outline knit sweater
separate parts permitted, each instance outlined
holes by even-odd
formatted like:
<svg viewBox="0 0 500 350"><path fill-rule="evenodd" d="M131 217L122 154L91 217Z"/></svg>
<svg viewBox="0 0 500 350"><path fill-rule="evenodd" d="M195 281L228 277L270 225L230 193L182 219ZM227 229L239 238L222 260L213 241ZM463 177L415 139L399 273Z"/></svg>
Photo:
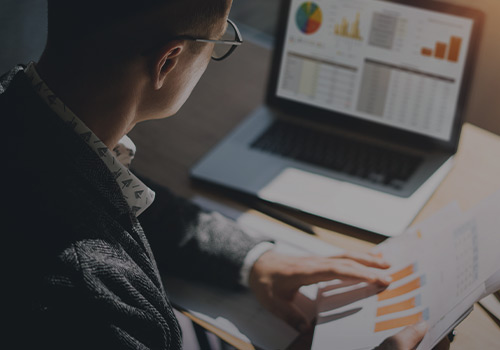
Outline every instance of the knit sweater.
<svg viewBox="0 0 500 350"><path fill-rule="evenodd" d="M5 172L8 176L4 183L4 198L9 202L2 214L4 246L10 248L3 256L11 263L9 270L13 277L7 279L16 310L16 321L10 324L18 336L15 348L63 349L178 349L182 347L180 330L159 273L170 274L236 288L240 269L246 255L257 243L233 223L216 214L203 212L200 208L148 180L143 181L156 192L155 202L138 218L132 214L112 174L98 157L34 92L23 71L23 67L18 66L0 78L0 109L2 125L2 144L7 154Z"/></svg>

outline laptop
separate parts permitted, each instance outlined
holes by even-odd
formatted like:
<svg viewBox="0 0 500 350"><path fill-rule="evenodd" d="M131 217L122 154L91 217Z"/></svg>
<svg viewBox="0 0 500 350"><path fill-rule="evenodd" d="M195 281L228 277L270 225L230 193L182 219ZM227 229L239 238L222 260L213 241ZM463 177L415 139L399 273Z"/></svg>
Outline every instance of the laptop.
<svg viewBox="0 0 500 350"><path fill-rule="evenodd" d="M323 0L287 0L282 2L281 15L266 101L191 169L191 176L195 179L240 191L270 202L388 236L398 235L406 229L452 168L458 144L483 18L479 11L435 1Z"/></svg>

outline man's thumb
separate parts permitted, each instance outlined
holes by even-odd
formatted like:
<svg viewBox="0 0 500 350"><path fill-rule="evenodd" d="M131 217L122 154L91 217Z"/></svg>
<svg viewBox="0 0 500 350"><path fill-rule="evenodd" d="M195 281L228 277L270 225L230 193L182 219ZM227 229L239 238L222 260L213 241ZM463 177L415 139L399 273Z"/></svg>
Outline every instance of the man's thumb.
<svg viewBox="0 0 500 350"><path fill-rule="evenodd" d="M417 324L407 327L395 335L385 340L377 349L399 349L412 349L416 348L425 335L427 330L427 325L424 321Z"/></svg>
<svg viewBox="0 0 500 350"><path fill-rule="evenodd" d="M409 326L404 329L400 332L405 340L405 345L407 345L409 349L416 347L424 337L427 331L428 327L425 322L421 322L417 324Z"/></svg>

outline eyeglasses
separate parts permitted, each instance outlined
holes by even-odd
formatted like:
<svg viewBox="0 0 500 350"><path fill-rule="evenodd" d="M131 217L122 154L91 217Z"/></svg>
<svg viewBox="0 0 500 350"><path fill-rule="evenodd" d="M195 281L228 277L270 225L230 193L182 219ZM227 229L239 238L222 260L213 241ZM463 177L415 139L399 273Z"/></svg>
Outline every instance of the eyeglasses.
<svg viewBox="0 0 500 350"><path fill-rule="evenodd" d="M243 43L243 39L241 34L235 23L229 19L227 19L228 24L226 30L224 34L220 40L216 40L197 38L192 37L188 36L182 36L183 38L197 42L210 43L215 44L214 49L212 55L212 59L216 61L221 61L225 59L231 55L236 49L239 46Z"/></svg>
<svg viewBox="0 0 500 350"><path fill-rule="evenodd" d="M242 45L243 41L242 35L234 22L227 18L227 24L225 32L220 40L214 40L201 38L197 38L192 36L186 35L179 35L171 37L167 40L181 39L190 40L195 42L208 43L213 43L214 47L211 58L216 61L221 61L227 58L235 51L238 46ZM151 52L155 48L151 48L142 52L142 55L145 55Z"/></svg>

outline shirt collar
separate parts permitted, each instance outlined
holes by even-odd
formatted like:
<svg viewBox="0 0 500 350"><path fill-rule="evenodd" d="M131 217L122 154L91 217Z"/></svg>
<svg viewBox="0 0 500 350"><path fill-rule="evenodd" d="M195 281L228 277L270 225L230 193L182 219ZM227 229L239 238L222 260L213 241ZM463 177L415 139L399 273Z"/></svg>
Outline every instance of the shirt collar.
<svg viewBox="0 0 500 350"><path fill-rule="evenodd" d="M71 111L50 89L40 77L36 70L35 65L32 61L28 66L25 72L31 82L34 89L50 108L78 134L87 145L96 153L113 175L119 186L125 199L129 206L132 213L138 216L152 204L156 194L134 175L130 171L128 167L135 154L135 146L131 140L125 135L114 149L115 154L109 150L103 142Z"/></svg>

